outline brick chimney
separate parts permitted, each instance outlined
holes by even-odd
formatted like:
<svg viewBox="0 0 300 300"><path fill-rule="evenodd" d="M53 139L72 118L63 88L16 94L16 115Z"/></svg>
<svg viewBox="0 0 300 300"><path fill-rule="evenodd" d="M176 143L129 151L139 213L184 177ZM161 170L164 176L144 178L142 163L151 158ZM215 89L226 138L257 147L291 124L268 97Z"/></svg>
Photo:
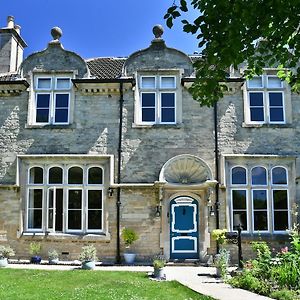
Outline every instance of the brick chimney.
<svg viewBox="0 0 300 300"><path fill-rule="evenodd" d="M23 58L23 50L27 45L21 36L20 31L21 27L19 25L15 25L13 16L7 16L7 27L0 28L0 73L5 73L16 72L22 62Z"/></svg>

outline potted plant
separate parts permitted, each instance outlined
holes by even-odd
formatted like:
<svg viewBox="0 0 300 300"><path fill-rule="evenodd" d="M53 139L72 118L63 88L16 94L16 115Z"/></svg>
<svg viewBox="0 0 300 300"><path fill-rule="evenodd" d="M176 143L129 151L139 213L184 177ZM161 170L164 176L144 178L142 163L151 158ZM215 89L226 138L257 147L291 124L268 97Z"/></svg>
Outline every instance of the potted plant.
<svg viewBox="0 0 300 300"><path fill-rule="evenodd" d="M57 264L59 261L59 257L58 252L54 249L52 249L48 251L48 258L49 264Z"/></svg>
<svg viewBox="0 0 300 300"><path fill-rule="evenodd" d="M13 249L9 246L0 246L0 267L6 267L8 264L8 258L15 255L15 253Z"/></svg>
<svg viewBox="0 0 300 300"><path fill-rule="evenodd" d="M82 247L82 250L80 254L79 259L82 263L82 269L91 270L93 270L95 267L95 263L97 260L97 255L96 257L97 251L94 245L88 245Z"/></svg>
<svg viewBox="0 0 300 300"><path fill-rule="evenodd" d="M222 248L222 245L226 244L226 237L227 229L216 229L212 231L212 239L216 241L219 245L220 249L218 253L214 256L214 265L216 268L216 276L219 277L225 277L228 267L230 256L230 254L228 250Z"/></svg>
<svg viewBox="0 0 300 300"><path fill-rule="evenodd" d="M124 256L125 262L128 264L133 264L136 256L136 253L133 253L130 248L131 248L132 244L139 238L137 234L133 229L127 228L123 228L122 233L122 235L121 235L125 245L126 249L126 251L124 252Z"/></svg>
<svg viewBox="0 0 300 300"><path fill-rule="evenodd" d="M41 243L37 242L31 242L30 245L30 249L29 251L32 256L31 259L31 263L38 264L42 263L41 262L41 255L40 257L41 250L42 248Z"/></svg>
<svg viewBox="0 0 300 300"><path fill-rule="evenodd" d="M161 279L165 278L164 269L163 269L166 263L166 260L162 257L158 257L154 259L152 264L153 264L154 269L154 273L153 274L154 278Z"/></svg>

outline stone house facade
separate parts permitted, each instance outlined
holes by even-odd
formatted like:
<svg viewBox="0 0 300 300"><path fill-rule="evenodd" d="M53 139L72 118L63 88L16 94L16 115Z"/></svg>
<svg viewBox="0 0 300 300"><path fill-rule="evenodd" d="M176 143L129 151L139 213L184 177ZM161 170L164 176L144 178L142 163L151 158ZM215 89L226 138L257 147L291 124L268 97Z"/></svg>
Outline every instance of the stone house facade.
<svg viewBox="0 0 300 300"><path fill-rule="evenodd" d="M14 24L14 19L9 16L7 27L0 29L0 159L0 242L14 247L19 258L27 258L30 241L41 241L44 257L51 248L57 249L63 259L76 259L82 246L91 243L95 245L100 259L120 262L125 247L120 237L122 228L128 227L137 231L139 239L133 246L139 260L146 260L160 253L168 259L207 259L207 254L215 252L215 243L211 241L210 232L215 228L226 228L233 232L242 224L245 252L250 241L261 237L280 247L288 240L287 232L296 220L293 212L299 197L299 153L300 107L299 96L291 92L288 86L277 78L275 69L267 69L263 75L248 81L241 77L241 70L231 72L227 84L229 88L224 98L214 108L200 107L187 90L195 78L193 62L201 57L188 55L176 49L167 47L162 37L163 32L161 26L155 26L153 32L155 36L148 48L136 52L125 58L95 58L86 60L75 53L64 49L60 41L61 29L53 28L51 32L53 37L46 49L22 59L25 43L20 34L20 27Z"/></svg>

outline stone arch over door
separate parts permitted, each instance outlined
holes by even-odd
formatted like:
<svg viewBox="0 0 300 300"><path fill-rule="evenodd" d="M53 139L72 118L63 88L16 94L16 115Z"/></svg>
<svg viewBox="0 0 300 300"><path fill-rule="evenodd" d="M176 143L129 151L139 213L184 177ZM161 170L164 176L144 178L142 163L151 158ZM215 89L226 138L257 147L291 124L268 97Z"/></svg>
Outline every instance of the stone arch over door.
<svg viewBox="0 0 300 300"><path fill-rule="evenodd" d="M160 188L160 201L162 209L162 223L161 246L166 257L173 259L202 259L205 255L210 242L208 230L208 213L207 204L209 189L215 186L216 182L213 178L212 171L206 162L202 159L196 156L188 154L182 154L169 159L164 165L161 170L159 178ZM193 222L192 224L189 215L193 216ZM175 250L181 248L182 252Z"/></svg>

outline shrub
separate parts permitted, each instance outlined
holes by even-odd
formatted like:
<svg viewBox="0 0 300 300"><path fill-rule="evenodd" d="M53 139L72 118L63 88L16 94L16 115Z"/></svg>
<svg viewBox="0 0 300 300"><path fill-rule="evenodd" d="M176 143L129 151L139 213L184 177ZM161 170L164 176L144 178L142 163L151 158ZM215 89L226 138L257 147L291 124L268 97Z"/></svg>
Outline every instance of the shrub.
<svg viewBox="0 0 300 300"><path fill-rule="evenodd" d="M285 289L284 290L280 290L271 292L270 297L271 297L278 300L293 300L300 299L299 295L294 291L289 290Z"/></svg>
<svg viewBox="0 0 300 300"><path fill-rule="evenodd" d="M97 259L97 251L94 245L87 245L82 247L82 250L79 256L79 260L83 262L94 261L98 260Z"/></svg>
<svg viewBox="0 0 300 300"><path fill-rule="evenodd" d="M0 258L8 258L15 255L15 253L13 249L9 246L0 246Z"/></svg>
<svg viewBox="0 0 300 300"><path fill-rule="evenodd" d="M134 243L139 238L137 234L133 229L127 228L123 228L122 233L122 238L126 246L128 247Z"/></svg>
<svg viewBox="0 0 300 300"><path fill-rule="evenodd" d="M29 248L29 250L30 254L36 256L40 254L41 253L41 249L42 249L41 243L37 242L31 242Z"/></svg>
<svg viewBox="0 0 300 300"><path fill-rule="evenodd" d="M221 245L226 243L226 237L227 229L216 229L211 232L212 239L214 240Z"/></svg>
<svg viewBox="0 0 300 300"><path fill-rule="evenodd" d="M166 263L166 260L161 258L156 258L158 259L154 259L152 264L153 264L154 269L160 269L164 267Z"/></svg>
<svg viewBox="0 0 300 300"><path fill-rule="evenodd" d="M57 259L58 259L59 256L57 251L54 249L52 249L48 251L48 257L50 260Z"/></svg>

